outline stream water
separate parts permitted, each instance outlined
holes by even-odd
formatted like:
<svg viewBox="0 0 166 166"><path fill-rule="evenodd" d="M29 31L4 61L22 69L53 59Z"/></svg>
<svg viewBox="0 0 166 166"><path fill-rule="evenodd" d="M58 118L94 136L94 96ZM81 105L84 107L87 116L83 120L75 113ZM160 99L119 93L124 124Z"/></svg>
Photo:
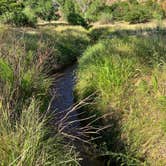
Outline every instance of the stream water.
<svg viewBox="0 0 166 166"><path fill-rule="evenodd" d="M58 79L57 79L55 83L55 87L56 97L53 103L53 108L58 110L59 112L67 109L73 105L74 103L73 89L75 82L75 76L74 72L76 68L76 65L74 65L72 66L67 68L60 73L58 74L60 75Z"/></svg>
<svg viewBox="0 0 166 166"><path fill-rule="evenodd" d="M65 110L71 111L70 110L74 104L74 99L73 90L75 83L75 75L76 65L74 65L67 68L59 73L60 75L58 79L56 79L55 85L54 90L55 88L56 97L52 103L52 109L62 113L61 117L59 118L63 118L64 114L63 116L64 109ZM74 141L75 145L80 153L80 154L83 159L80 164L82 165L80 166L102 166L101 162L99 165L98 161L94 161L85 154L82 151L83 147L80 147L83 145L78 141ZM76 131L75 129L81 125L79 121L78 120L78 112L76 111L74 111L72 116L72 120L76 120L77 122L72 126L70 126L70 130L77 132ZM75 135L78 133L74 133Z"/></svg>

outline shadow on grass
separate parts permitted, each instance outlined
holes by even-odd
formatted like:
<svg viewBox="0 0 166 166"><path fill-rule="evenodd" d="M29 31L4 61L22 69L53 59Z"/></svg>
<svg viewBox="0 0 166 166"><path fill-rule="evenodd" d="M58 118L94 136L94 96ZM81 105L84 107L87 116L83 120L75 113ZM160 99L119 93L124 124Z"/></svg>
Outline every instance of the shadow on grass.
<svg viewBox="0 0 166 166"><path fill-rule="evenodd" d="M94 116L94 112L97 113L97 117L103 117L98 119L94 124L93 122L93 127L96 129L104 128L106 126L110 126L107 128L102 130L98 133L90 134L88 136L95 140L91 143L94 144L95 148L92 146L87 145L90 148L86 149L87 147L85 144L85 149L84 151L86 155L93 159L94 162L100 163L100 166L104 166L108 165L109 166L113 165L114 166L118 166L122 164L123 163L124 164L121 159L118 156L107 154L106 150L107 151L111 151L112 153L113 154L117 154L125 152L124 150L126 145L125 144L122 140L121 137L121 128L122 128L120 124L121 118L122 117L120 111L111 110L107 112L111 112L111 114L106 114L106 116L103 116L99 110L94 110L94 106L89 105L81 108L78 112L80 113L79 115L79 119L87 119L88 116L89 117ZM81 123L82 127L87 126L85 125L89 124L93 121L92 119L88 119L89 120L83 121ZM87 110L91 110L92 111L87 111ZM90 103L93 101L89 101ZM85 113L82 112L87 112Z"/></svg>

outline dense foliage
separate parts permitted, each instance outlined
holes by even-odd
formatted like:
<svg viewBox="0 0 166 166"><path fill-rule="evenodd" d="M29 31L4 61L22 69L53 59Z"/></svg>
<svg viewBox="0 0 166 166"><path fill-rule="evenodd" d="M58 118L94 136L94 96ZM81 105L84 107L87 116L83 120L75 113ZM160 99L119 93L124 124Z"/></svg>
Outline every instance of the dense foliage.
<svg viewBox="0 0 166 166"><path fill-rule="evenodd" d="M88 26L88 23L99 21L103 23L109 23L113 21L127 21L131 23L139 23L146 22L152 19L156 19L160 20L165 17L165 13L164 8L165 8L164 3L158 3L152 0L148 0L143 3L136 0L132 1L131 0L121 1L116 1L110 4L105 0L80 0L82 1L76 0L51 0L53 1L47 0L23 0L19 1L15 0L10 1L6 0L2 0L0 3L0 17L3 22L14 24L18 26L35 26L37 19L41 19L46 21L57 20L61 16L72 25L80 25L86 27Z"/></svg>
<svg viewBox="0 0 166 166"><path fill-rule="evenodd" d="M103 123L111 125L110 129L103 133L103 140L97 142L98 146L101 142L101 146L103 149L107 145L105 156L110 156L110 162L126 165L160 165L164 166L166 164L165 155L162 151L166 148L165 139L166 141L165 124L166 119L165 104L165 88L164 84L166 76L165 74L166 50L165 44L166 44L165 35L162 31L140 30L117 30L113 29L111 33L110 39L106 36L107 39L100 40L94 45L88 48L80 59L79 62L77 75L78 81L76 87L76 91L77 99L80 100L92 94L96 94L90 99L93 101L93 105L86 106L84 109L90 114L96 113L100 117L106 113L107 118L103 118L98 125ZM112 161L113 157L116 161Z"/></svg>
<svg viewBox="0 0 166 166"><path fill-rule="evenodd" d="M54 1L46 0L48 1L40 0L30 0L20 1L14 0L10 1L6 0L4 0L0 2L0 16L2 21L6 23L10 23L19 26L35 26L36 22L37 22L37 18L39 18L47 21L54 20L58 18L58 16L56 13L56 12L58 8L57 3L52 2Z"/></svg>
<svg viewBox="0 0 166 166"><path fill-rule="evenodd" d="M132 0L124 1L116 1L112 4L108 4L107 1L93 0L94 1L81 0L83 1L71 0L62 0L64 1L59 0L62 7L62 12L67 20L71 23L73 22L77 23L76 19L77 20L81 19L78 17L73 17L76 16L72 13L76 13L83 18L88 22L92 22L99 21L109 23L114 20L116 21L120 21L122 20L127 21L131 23L137 23L146 22L152 19L158 19L160 20L165 17L164 9L163 9L162 5L158 3L155 1L149 0L145 1L145 3L138 2L137 0L131 1ZM70 19L67 19L67 16L70 15L71 13L72 20L75 20L70 22ZM78 22L80 25L79 20Z"/></svg>
<svg viewBox="0 0 166 166"><path fill-rule="evenodd" d="M28 30L22 31L18 28L13 29L13 28L8 29L0 26L0 107L0 165L24 165L28 166L39 165L43 166L70 165L78 166L78 155L73 145L65 142L63 136L58 131L57 126L48 125L52 117L48 111L49 105L51 98L50 87L52 86L54 78L51 73L58 70L66 65L73 63L77 58L82 53L89 43L89 39L85 30L81 27L69 28L59 30L44 29L36 31L32 28L30 32Z"/></svg>
<svg viewBox="0 0 166 166"><path fill-rule="evenodd" d="M138 3L137 1L123 2L118 2L113 4L110 8L113 15L113 18L116 20L123 20L128 21L131 23L137 23L146 22L153 18L158 19L162 19L164 16L164 12L160 5L158 3L149 0L145 3Z"/></svg>

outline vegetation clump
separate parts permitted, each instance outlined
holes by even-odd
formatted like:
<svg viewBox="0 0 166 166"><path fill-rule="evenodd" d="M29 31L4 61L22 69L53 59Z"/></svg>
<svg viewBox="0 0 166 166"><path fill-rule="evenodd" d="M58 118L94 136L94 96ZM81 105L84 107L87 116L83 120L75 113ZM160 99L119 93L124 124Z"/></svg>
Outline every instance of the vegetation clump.
<svg viewBox="0 0 166 166"><path fill-rule="evenodd" d="M128 165L140 165L144 164L155 165L165 165L165 155L160 153L161 148L163 151L166 147L164 141L166 139L164 126L163 122L165 121L164 100L165 92L163 82L165 79L165 73L164 75L166 57L165 38L162 34L154 34L150 36L145 36L139 35L127 37L129 35L119 36L118 33L112 39L102 40L93 46L88 48L80 59L77 75L78 80L76 87L76 94L78 99L80 100L90 95L95 93L94 97L91 99L94 104L84 109L91 113L95 112L99 116L106 113L111 114L111 118L104 119L100 123L111 124L112 126L104 135L102 141L106 143L107 149L105 155L112 157L117 155L116 161L124 163ZM99 145L100 140L97 144ZM121 161L125 158L123 162Z"/></svg>
<svg viewBox="0 0 166 166"><path fill-rule="evenodd" d="M35 27L37 22L37 19L40 18L40 19L48 21L57 19L58 18L58 14L57 16L56 12L58 8L55 5L55 8L52 1L35 0L33 1L28 0L24 1L19 1L15 0L11 1L6 0L2 0L0 3L0 18L2 22L18 26L28 26Z"/></svg>
<svg viewBox="0 0 166 166"><path fill-rule="evenodd" d="M98 21L102 23L109 23L113 21L126 21L130 23L142 23L147 22L153 19L161 20L165 18L164 3L159 3L152 0L148 0L144 2L140 2L136 0L132 1L129 0L125 1L115 1L114 3L108 4L106 0L99 1L101 0L84 0L80 1L74 0L60 0L52 1L46 0L48 1L41 0L33 1L35 0L18 1L14 0L9 2L5 0L0 2L1 9L0 16L2 22L9 23L18 26L35 26L38 20L50 21L57 20L61 17L66 20L69 24L74 25L80 25L88 29L88 24L90 24Z"/></svg>
<svg viewBox="0 0 166 166"><path fill-rule="evenodd" d="M38 34L33 28L30 32L26 31L20 33L20 29L7 28L1 29L0 38L1 45L0 46L0 157L1 165L25 165L29 166L36 165L43 165L41 166L50 165L79 165L79 156L75 149L74 145L72 143L66 144L63 137L59 132L56 126L52 127L49 125L51 117L49 107L51 98L50 89L53 83L52 72L58 70L66 65L73 63L84 50L89 42L89 39L86 33L86 30L82 30L79 26L75 32L75 29L62 29L60 34L55 30L48 31L47 29L38 30Z"/></svg>

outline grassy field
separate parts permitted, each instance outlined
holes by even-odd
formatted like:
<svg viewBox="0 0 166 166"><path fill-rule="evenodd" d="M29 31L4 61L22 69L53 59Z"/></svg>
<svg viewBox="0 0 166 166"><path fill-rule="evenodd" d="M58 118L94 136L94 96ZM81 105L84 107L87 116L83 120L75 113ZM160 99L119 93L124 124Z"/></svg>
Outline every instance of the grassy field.
<svg viewBox="0 0 166 166"><path fill-rule="evenodd" d="M113 25L94 25L91 29L87 30L79 26L70 26L65 23L55 23L38 25L37 29L29 28L15 28L8 26L0 25L0 161L2 166L11 165L25 165L29 166L34 165L79 165L79 155L76 149L70 144L66 144L63 137L57 132L57 128L48 127L48 117L44 115L48 107L51 96L50 88L54 80L52 74L78 60L77 82L75 89L76 98L78 101L94 94L90 101L94 104L85 107L87 115L96 114L104 117L95 125L99 126L108 125L112 126L104 131L101 139L96 141L97 147L101 152L98 157L104 156L108 162L115 162L119 164L132 165L150 165L154 166L158 165L165 166L166 148L166 96L165 86L166 76L165 72L166 70L166 34L165 23L154 23L131 25L120 23Z"/></svg>
<svg viewBox="0 0 166 166"><path fill-rule="evenodd" d="M47 27L42 27L37 29L27 28L14 28L1 25L0 30L0 166L15 165L24 165L28 166L37 165L78 165L78 155L71 143L64 143L64 138L59 134L55 126L49 127L47 125L50 115L45 115L46 111L48 108L51 97L50 87L55 79L51 74L60 69L74 62L82 53L89 43L89 39L84 29L79 27L75 28L69 27L59 29Z"/></svg>
<svg viewBox="0 0 166 166"><path fill-rule="evenodd" d="M87 49L79 60L77 76L78 80L76 86L76 94L78 101L94 93L96 94L92 97L93 105L83 108L90 114L97 113L99 117L104 114L109 114L109 116L101 120L100 124L110 124L113 126L103 133L103 138L101 141L101 147L104 148L106 144L105 156L115 157L116 162L128 165L159 165L163 166L166 165L166 125L165 98L166 94L165 87L166 76L165 72L166 66L165 64L166 60L166 34L165 27L160 27L156 26L152 27L147 25L134 27L127 26L122 28L104 27L99 27L91 29L90 33L92 40L95 44L91 46ZM97 144L99 145L100 140Z"/></svg>

